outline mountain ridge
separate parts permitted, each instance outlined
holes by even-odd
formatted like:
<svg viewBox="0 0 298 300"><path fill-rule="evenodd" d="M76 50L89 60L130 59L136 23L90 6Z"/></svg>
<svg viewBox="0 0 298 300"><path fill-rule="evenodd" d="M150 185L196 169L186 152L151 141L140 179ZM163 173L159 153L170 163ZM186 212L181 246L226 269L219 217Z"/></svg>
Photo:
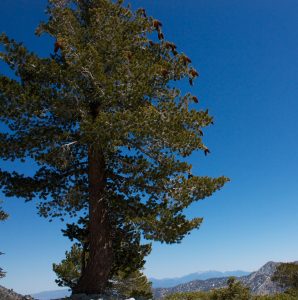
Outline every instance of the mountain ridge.
<svg viewBox="0 0 298 300"><path fill-rule="evenodd" d="M269 261L258 270L250 274L245 276L238 277L236 278L246 286L250 288L251 292L256 295L261 295L278 293L283 291L277 284L271 281L271 277L280 263ZM227 280L226 276L221 278L213 278L205 280L196 280L181 284L174 287L168 288L160 288L154 289L154 299L161 299L168 294L184 292L203 291L209 291L213 289L222 288L227 286Z"/></svg>
<svg viewBox="0 0 298 300"><path fill-rule="evenodd" d="M239 277L248 275L252 272L243 271L241 270L231 271L227 271L223 272L214 270L209 270L211 271L203 271L191 273L183 276L170 278L164 278L158 279L153 277L148 279L152 282L153 288L160 288L160 287L164 288L173 287L180 284L195 280L204 280L212 278L230 277L231 276Z"/></svg>
<svg viewBox="0 0 298 300"><path fill-rule="evenodd" d="M21 295L15 292L14 290L6 288L0 285L0 299L3 300L34 300L31 296L27 295Z"/></svg>

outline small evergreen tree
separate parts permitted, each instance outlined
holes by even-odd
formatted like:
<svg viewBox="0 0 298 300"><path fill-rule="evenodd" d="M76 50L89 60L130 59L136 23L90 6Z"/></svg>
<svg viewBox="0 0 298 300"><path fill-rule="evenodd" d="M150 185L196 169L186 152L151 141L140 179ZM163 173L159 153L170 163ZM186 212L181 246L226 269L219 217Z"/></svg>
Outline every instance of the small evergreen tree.
<svg viewBox="0 0 298 300"><path fill-rule="evenodd" d="M151 284L148 280L146 276L139 270L138 270L131 273L119 271L113 278L114 283L112 284L112 288L116 290L119 294L124 296L127 298L131 298L131 297L139 299L152 299L153 297L152 293Z"/></svg>
<svg viewBox="0 0 298 300"><path fill-rule="evenodd" d="M249 288L245 287L241 282L237 281L235 277L230 277L227 282L228 286L229 287L214 290L211 297L212 300L250 300L251 296Z"/></svg>
<svg viewBox="0 0 298 300"><path fill-rule="evenodd" d="M72 289L76 286L79 279L81 275L82 267L81 263L82 255L82 250L78 244L73 244L70 251L66 251L65 254L65 259L64 259L58 264L53 264L53 270L56 274L58 278L58 279L55 280L58 285L62 287L63 286L69 287Z"/></svg>
<svg viewBox="0 0 298 300"><path fill-rule="evenodd" d="M150 240L172 243L180 242L191 230L200 226L202 218L187 219L183 211L193 203L210 196L227 182L227 177L215 178L191 175L192 166L184 159L195 151L200 150L207 155L210 151L202 141L203 129L214 122L207 110L192 107L198 103L198 98L190 93L183 95L175 85L175 81L186 79L192 86L198 74L185 54L178 52L175 45L164 38L161 22L146 15L145 9L139 9L135 12L122 5L123 1L99 0L50 0L47 11L49 19L38 27L37 34L47 34L55 40L52 54L47 57L40 57L3 33L0 37L0 57L14 73L14 77L0 75L0 121L7 126L7 131L0 133L0 159L10 160L31 158L36 161L38 167L34 176L26 176L22 173L0 170L0 186L6 196L22 197L27 200L38 199L39 213L45 217L62 217L66 214L73 216L85 212L88 216L88 259L75 289L76 293L94 294L103 292L111 275L118 249L113 247L117 230L125 228Z"/></svg>

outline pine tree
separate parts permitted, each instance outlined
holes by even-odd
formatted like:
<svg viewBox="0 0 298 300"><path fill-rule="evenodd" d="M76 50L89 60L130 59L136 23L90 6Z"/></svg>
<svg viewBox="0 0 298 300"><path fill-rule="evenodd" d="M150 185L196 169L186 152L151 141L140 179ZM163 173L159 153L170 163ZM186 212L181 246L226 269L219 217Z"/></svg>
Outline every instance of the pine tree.
<svg viewBox="0 0 298 300"><path fill-rule="evenodd" d="M124 296L127 298L131 298L131 297L139 299L152 299L153 297L151 286L151 284L148 280L146 276L139 270L133 272L128 274L124 272L119 271L114 277L114 282L113 287L119 294Z"/></svg>
<svg viewBox="0 0 298 300"><path fill-rule="evenodd" d="M214 178L191 174L191 165L184 159L199 149L207 155L210 151L202 142L203 128L213 123L213 119L206 110L199 109L198 98L190 93L184 94L175 86L175 81L186 80L192 85L198 74L185 54L178 52L175 44L165 40L160 21L147 16L143 8L134 12L120 1L102 0L50 0L47 11L49 18L37 28L37 35L46 34L54 39L53 53L45 58L31 52L22 44L2 34L0 38L1 51L0 57L14 73L13 77L0 75L0 121L8 127L0 135L0 157L5 160L34 160L38 166L35 174L31 176L4 170L0 170L0 185L5 195L21 197L27 201L38 199L39 215L50 218L88 214L89 252L88 260L74 292L93 294L103 292L106 286L118 252L112 248L116 229L127 226L147 239L169 243L180 242L191 230L200 226L202 218L187 219L183 211L193 203L209 196L222 187L228 179L224 177Z"/></svg>
<svg viewBox="0 0 298 300"><path fill-rule="evenodd" d="M64 287L64 286L69 287L72 289L76 286L79 279L81 275L82 269L82 253L83 251L79 244L73 244L70 251L66 251L65 254L65 259L64 259L58 264L53 264L53 270L56 274L58 278L55 281L59 286Z"/></svg>
<svg viewBox="0 0 298 300"><path fill-rule="evenodd" d="M228 286L226 288L216 289L212 292L211 299L214 300L250 300L251 296L250 289L242 284L239 280L238 282L235 277L230 277L227 281Z"/></svg>

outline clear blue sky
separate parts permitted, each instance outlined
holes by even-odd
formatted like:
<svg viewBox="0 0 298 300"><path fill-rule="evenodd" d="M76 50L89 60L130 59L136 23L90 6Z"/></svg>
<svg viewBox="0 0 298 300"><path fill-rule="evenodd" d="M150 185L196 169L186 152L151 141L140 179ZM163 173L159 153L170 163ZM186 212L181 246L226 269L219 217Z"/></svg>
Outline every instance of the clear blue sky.
<svg viewBox="0 0 298 300"><path fill-rule="evenodd" d="M162 21L167 39L174 41L182 51L191 57L194 65L200 72L201 76L192 91L200 97L202 106L207 107L215 117L215 125L206 132L206 143L213 152L206 158L201 153L191 157L195 173L214 176L227 175L232 181L221 191L212 197L192 206L187 213L191 216L203 216L205 220L200 230L195 231L179 245L166 245L154 244L153 252L147 259L145 274L158 278L178 276L197 271L215 269L221 271L239 269L253 271L269 260L280 261L298 260L298 241L297 237L298 219L298 75L298 0L273 1L269 0L165 0L161 1L133 0L134 7L145 7L149 13ZM0 265L8 271L7 277L0 284L24 293L35 292L56 288L51 263L60 261L70 244L60 233L61 223L49 223L44 219L38 217L33 204L24 202L20 199L4 199L3 195L5 206L11 218L0 226L0 250L7 254L0 258ZM31 49L45 55L52 51L52 44L45 38L36 38L33 33L38 22L44 18L45 0L0 0L0 30L23 42Z"/></svg>

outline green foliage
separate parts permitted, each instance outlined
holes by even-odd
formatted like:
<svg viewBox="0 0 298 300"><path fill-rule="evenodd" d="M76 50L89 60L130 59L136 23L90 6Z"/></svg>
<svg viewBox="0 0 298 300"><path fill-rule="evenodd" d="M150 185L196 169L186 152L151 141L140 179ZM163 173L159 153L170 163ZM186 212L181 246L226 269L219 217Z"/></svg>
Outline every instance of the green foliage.
<svg viewBox="0 0 298 300"><path fill-rule="evenodd" d="M53 264L53 270L56 274L58 278L55 282L60 286L66 286L72 288L76 285L79 278L81 274L81 264L82 250L78 244L74 244L71 248L70 252L66 251L65 255L66 257L58 264Z"/></svg>
<svg viewBox="0 0 298 300"><path fill-rule="evenodd" d="M235 277L230 277L227 282L228 286L227 288L223 288L214 290L211 296L213 300L249 300L251 297L249 288L245 287L241 282L237 281Z"/></svg>
<svg viewBox="0 0 298 300"><path fill-rule="evenodd" d="M197 104L198 98L190 93L183 94L174 84L179 80L187 80L192 87L198 74L185 54L178 52L175 45L164 38L161 23L146 15L142 8L134 12L122 5L122 1L98 0L50 0L47 11L49 18L37 28L37 35L46 34L54 39L53 53L46 57L40 57L3 33L0 37L0 57L14 73L12 78L0 73L0 122L6 125L7 130L0 133L0 159L25 161L29 158L35 161L38 167L33 176L0 169L0 187L6 196L21 197L28 201L38 198L39 215L51 218L87 214L91 200L88 172L90 165L90 153L99 153L104 166L102 176L104 184L102 199L108 206L108 212L113 230L111 237L113 243L127 246L116 247L114 260L131 267L133 254L129 256L129 262L124 262L125 255L130 247L135 249L132 253L142 253L136 257L136 265L143 265L144 257L150 250L148 245L140 246L140 237L167 243L180 242L192 229L199 228L203 218L188 219L183 211L193 203L208 197L221 188L229 180L223 176L216 178L192 174L192 167L185 159L198 149L206 155L210 152L202 139L204 128L213 124L213 118Z"/></svg>
<svg viewBox="0 0 298 300"><path fill-rule="evenodd" d="M283 263L279 265L278 265L276 270L272 278L272 280L276 282L281 286L288 289L292 290L292 293L296 291L298 291L298 264L294 263Z"/></svg>
<svg viewBox="0 0 298 300"><path fill-rule="evenodd" d="M151 284L143 273L138 270L129 274L128 273L119 271L113 278L114 283L111 287L116 290L122 295L128 298L132 298L131 297L139 299L152 299L153 297L152 293Z"/></svg>
<svg viewBox="0 0 298 300"><path fill-rule="evenodd" d="M113 275L109 288L115 290L122 295L128 298L131 297L135 297L145 299L152 299L151 283L147 279L145 275L138 270L132 272L128 272L131 270L126 270L124 271L119 271ZM53 270L56 274L58 278L55 282L60 286L64 286L69 287L72 289L75 287L81 275L82 267L82 259L87 258L83 256L83 251L82 247L78 244L74 244L69 252L66 250L66 257L58 264L53 264Z"/></svg>
<svg viewBox="0 0 298 300"><path fill-rule="evenodd" d="M153 19L143 16L139 10L135 13L117 3L102 0L88 6L72 8L73 1L52 0L48 9L49 21L38 28L38 34L46 33L55 38L62 45L55 57L41 58L4 34L0 38L0 43L4 49L0 56L15 73L18 80L0 75L0 120L8 126L11 131L0 134L1 158L9 160L33 158L40 166L32 178L16 172L1 171L0 183L6 196L18 196L30 200L37 196L40 200L40 215L58 217L68 213L72 215L88 207L88 185L87 170L88 146L93 145L102 149L106 163L106 178L107 184L105 197L113 204L114 214L126 212L124 221L132 220L147 238L171 243L179 241L192 229L199 226L202 218L187 220L182 211L193 202L205 198L223 186L228 178L222 177L215 179L207 177L188 176L192 166L180 159L189 155L195 150L207 150L202 141L202 129L214 121L207 111L188 108L193 101L191 94L182 95L178 89L171 86L171 82L183 78L194 79L191 72L194 68L184 61L184 54L174 54L165 40L152 43L147 36L155 31ZM164 67L169 72L165 78L161 73ZM56 56L64 61L57 60Z"/></svg>
<svg viewBox="0 0 298 300"><path fill-rule="evenodd" d="M255 300L296 300L298 299L298 295L286 293L279 293L281 294L272 295L256 296L252 299Z"/></svg>

